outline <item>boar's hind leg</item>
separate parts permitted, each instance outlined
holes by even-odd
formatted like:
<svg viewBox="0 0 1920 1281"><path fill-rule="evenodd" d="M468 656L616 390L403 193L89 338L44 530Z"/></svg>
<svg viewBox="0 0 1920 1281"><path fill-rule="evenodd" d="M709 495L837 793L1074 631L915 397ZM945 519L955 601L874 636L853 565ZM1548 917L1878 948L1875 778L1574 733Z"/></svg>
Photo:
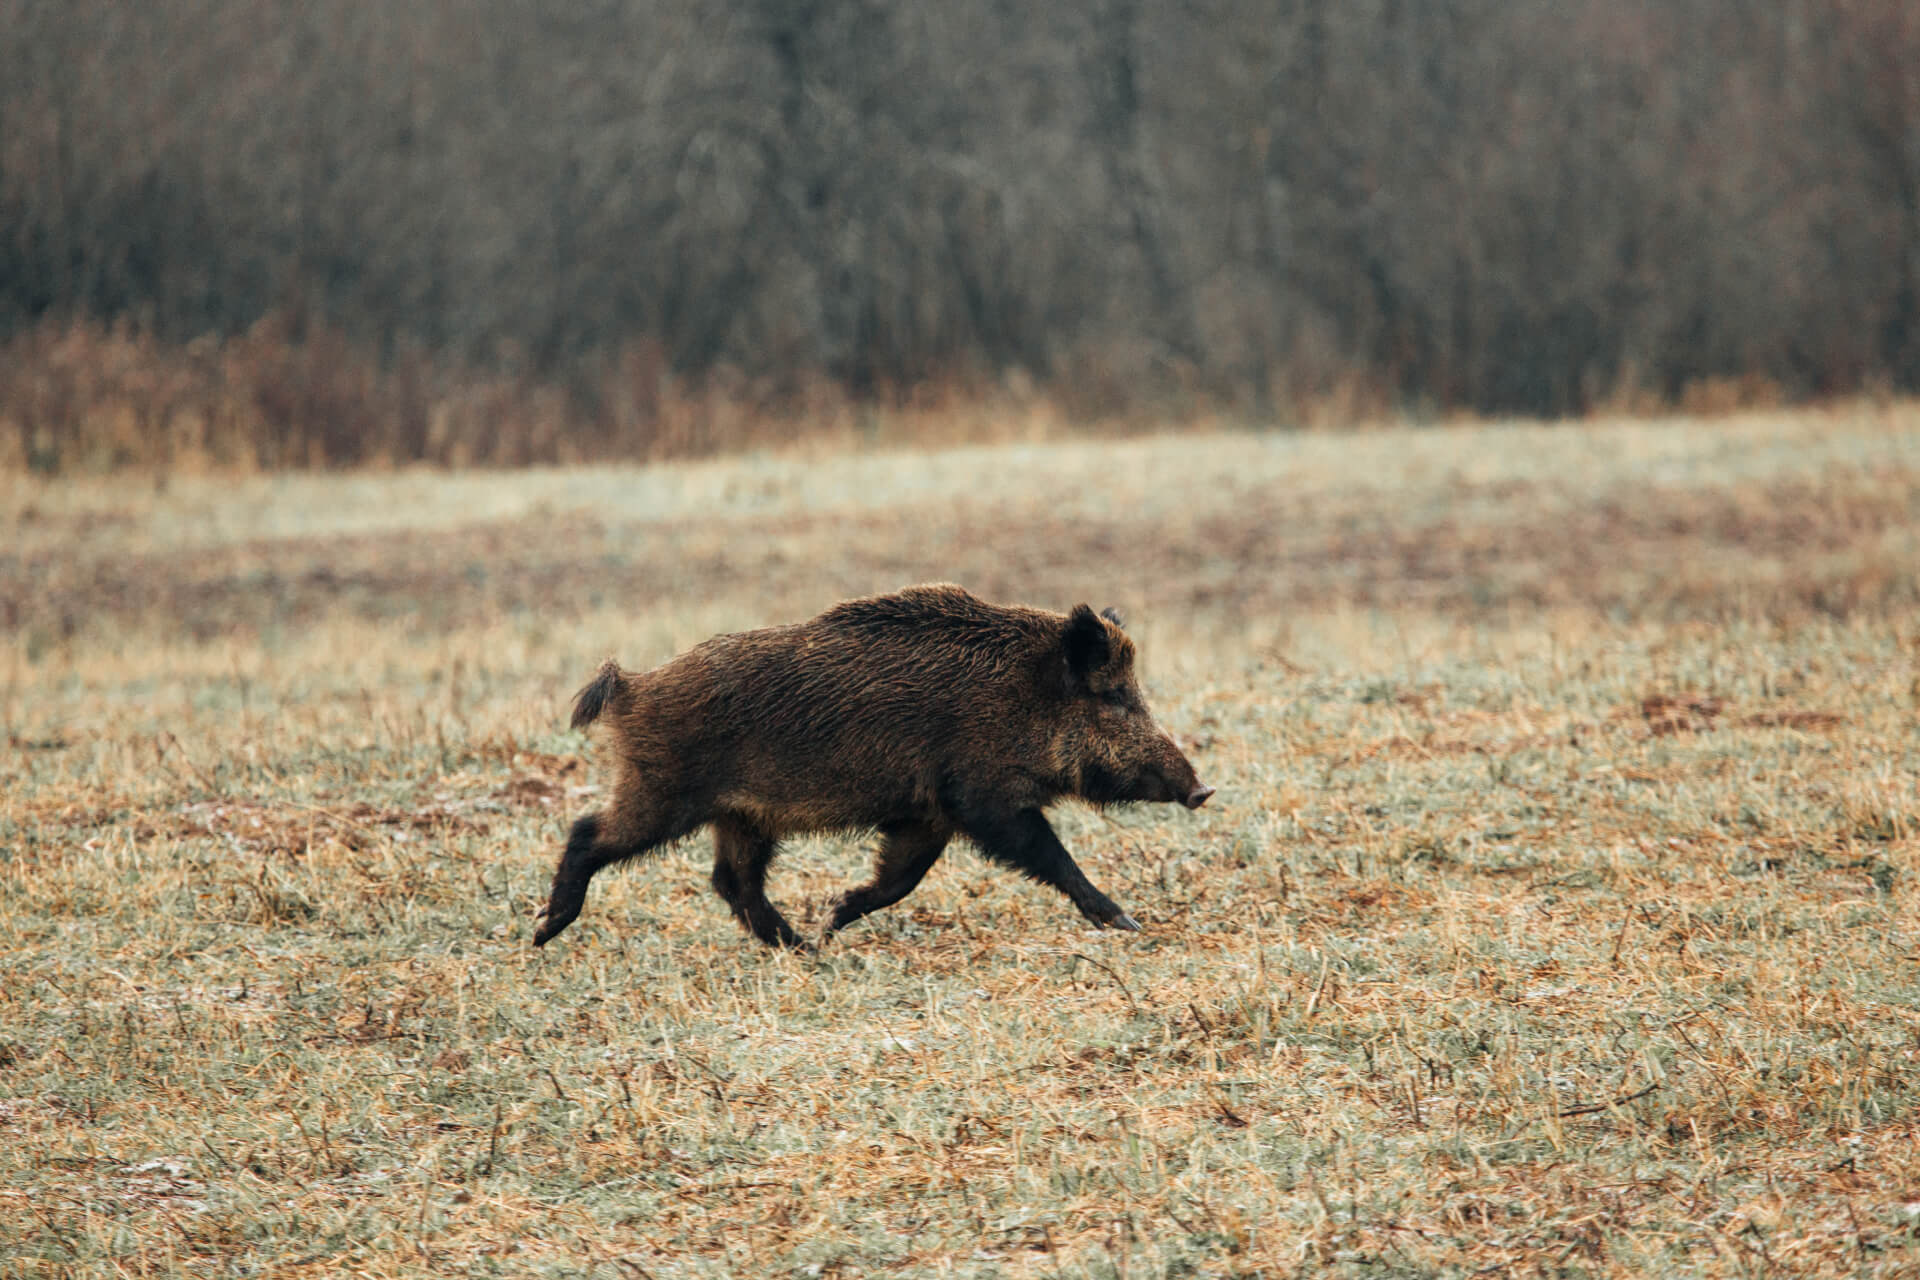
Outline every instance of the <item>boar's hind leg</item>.
<svg viewBox="0 0 1920 1281"><path fill-rule="evenodd" d="M835 903L826 930L829 935L874 911L899 901L914 889L940 857L952 834L950 830L936 825L915 822L888 825L882 828L882 845L871 880L867 884L848 890Z"/></svg>
<svg viewBox="0 0 1920 1281"><path fill-rule="evenodd" d="M962 827L987 857L1016 869L1032 879L1060 890L1095 926L1137 931L1139 925L1087 879L1039 809L1026 809L1011 814L977 813L964 816Z"/></svg>
<svg viewBox="0 0 1920 1281"><path fill-rule="evenodd" d="M764 894L765 873L776 846L772 838L738 817L722 817L714 823L716 854L712 880L715 888L744 927L766 944L800 948L807 945Z"/></svg>
<svg viewBox="0 0 1920 1281"><path fill-rule="evenodd" d="M580 914L591 877L609 865L639 856L684 835L699 823L683 815L680 820L665 818L638 824L632 807L620 804L624 797L616 796L615 807L605 813L588 814L575 822L553 878L548 901L532 942L538 948L565 929Z"/></svg>

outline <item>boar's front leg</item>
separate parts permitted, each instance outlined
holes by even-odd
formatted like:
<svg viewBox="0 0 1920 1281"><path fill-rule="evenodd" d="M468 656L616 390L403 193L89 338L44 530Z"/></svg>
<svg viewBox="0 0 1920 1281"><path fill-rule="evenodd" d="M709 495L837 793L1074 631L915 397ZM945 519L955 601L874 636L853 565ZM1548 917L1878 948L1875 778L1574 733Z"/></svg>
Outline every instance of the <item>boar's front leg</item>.
<svg viewBox="0 0 1920 1281"><path fill-rule="evenodd" d="M1014 868L1034 880L1052 886L1068 897L1087 919L1096 926L1138 931L1139 925L1085 877L1040 810L1030 808L1011 813L988 811L962 815L961 827L987 857Z"/></svg>
<svg viewBox="0 0 1920 1281"><path fill-rule="evenodd" d="M899 901L915 888L939 858L952 836L951 830L941 825L917 822L906 822L882 827L882 842L873 877L867 884L848 890L835 902L824 934L830 935L868 914Z"/></svg>
<svg viewBox="0 0 1920 1281"><path fill-rule="evenodd" d="M804 948L808 945L764 895L765 873L775 851L775 840L742 818L728 815L714 821L716 855L712 878L715 889L729 905L737 920L759 939L770 945Z"/></svg>

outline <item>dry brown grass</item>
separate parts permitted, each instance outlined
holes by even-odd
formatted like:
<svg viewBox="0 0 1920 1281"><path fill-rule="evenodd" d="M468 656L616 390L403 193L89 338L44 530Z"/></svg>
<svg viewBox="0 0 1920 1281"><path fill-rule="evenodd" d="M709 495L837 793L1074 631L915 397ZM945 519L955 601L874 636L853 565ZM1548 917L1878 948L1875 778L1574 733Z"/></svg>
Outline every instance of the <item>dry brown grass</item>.
<svg viewBox="0 0 1920 1281"><path fill-rule="evenodd" d="M483 475L0 483L0 681L0 1273L47 1274L1913 1274L1920 1269L1919 603L1920 411L1899 408L1715 420L1275 438L1229 436ZM535 954L528 931L565 824L600 787L585 740L562 731L565 698L604 653L652 663L714 631L805 615L838 597L931 577L1059 607L1084 598L1130 610L1156 707L1221 794L1201 813L1061 811L1064 838L1146 932L1092 935L1065 903L956 851L911 899L803 958L750 946L703 884L703 841L605 883L569 934ZM801 919L865 868L865 841L800 841L776 868L773 895Z"/></svg>
<svg viewBox="0 0 1920 1281"><path fill-rule="evenodd" d="M542 377L509 351L483 366L406 345L386 357L336 331L271 314L245 334L172 346L124 323L48 322L0 340L0 474L23 471L44 475L165 474L407 465L519 467L606 459L645 460L699 457L766 447L822 449L1043 439L1098 423L1103 432L1138 430L1138 417L1075 393L1075 378L1063 376L1049 395L1040 395L1030 379L953 379L855 397L828 377L750 379L725 366L696 376L674 372L660 343L641 340ZM1302 420L1311 422L1316 405L1302 404Z"/></svg>

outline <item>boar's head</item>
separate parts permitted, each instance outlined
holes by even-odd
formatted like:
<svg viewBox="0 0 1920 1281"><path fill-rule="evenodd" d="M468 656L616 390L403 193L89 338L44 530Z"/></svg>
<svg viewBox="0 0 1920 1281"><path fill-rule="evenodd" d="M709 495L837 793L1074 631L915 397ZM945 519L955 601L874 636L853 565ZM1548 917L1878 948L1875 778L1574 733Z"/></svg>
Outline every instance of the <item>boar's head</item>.
<svg viewBox="0 0 1920 1281"><path fill-rule="evenodd" d="M1083 603L1069 614L1062 635L1059 667L1065 696L1054 737L1054 751L1072 793L1096 804L1128 802L1177 802L1197 809L1215 790L1201 783L1194 768L1149 712L1136 678L1133 643L1121 628L1119 616L1110 609L1099 615Z"/></svg>

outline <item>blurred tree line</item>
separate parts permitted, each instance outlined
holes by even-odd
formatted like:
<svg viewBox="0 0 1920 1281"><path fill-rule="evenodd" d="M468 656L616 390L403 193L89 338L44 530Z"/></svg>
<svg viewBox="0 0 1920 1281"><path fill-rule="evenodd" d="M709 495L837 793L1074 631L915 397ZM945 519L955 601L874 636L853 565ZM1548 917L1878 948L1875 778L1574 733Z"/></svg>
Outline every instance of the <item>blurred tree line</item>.
<svg viewBox="0 0 1920 1281"><path fill-rule="evenodd" d="M1644 395L1671 400L1702 379L1755 377L1791 396L1920 385L1920 5L1908 0L958 0L913 4L873 0L0 0L0 337L79 317L122 318L164 342L243 335L270 316L295 338L320 325L390 362L411 351L534 374L593 398L609 385L579 372L637 359L689 378L721 371L777 398L822 379L858 398L929 384L1034 385L1093 415L1180 398L1269 415L1357 379L1388 405L1561 415Z"/></svg>

